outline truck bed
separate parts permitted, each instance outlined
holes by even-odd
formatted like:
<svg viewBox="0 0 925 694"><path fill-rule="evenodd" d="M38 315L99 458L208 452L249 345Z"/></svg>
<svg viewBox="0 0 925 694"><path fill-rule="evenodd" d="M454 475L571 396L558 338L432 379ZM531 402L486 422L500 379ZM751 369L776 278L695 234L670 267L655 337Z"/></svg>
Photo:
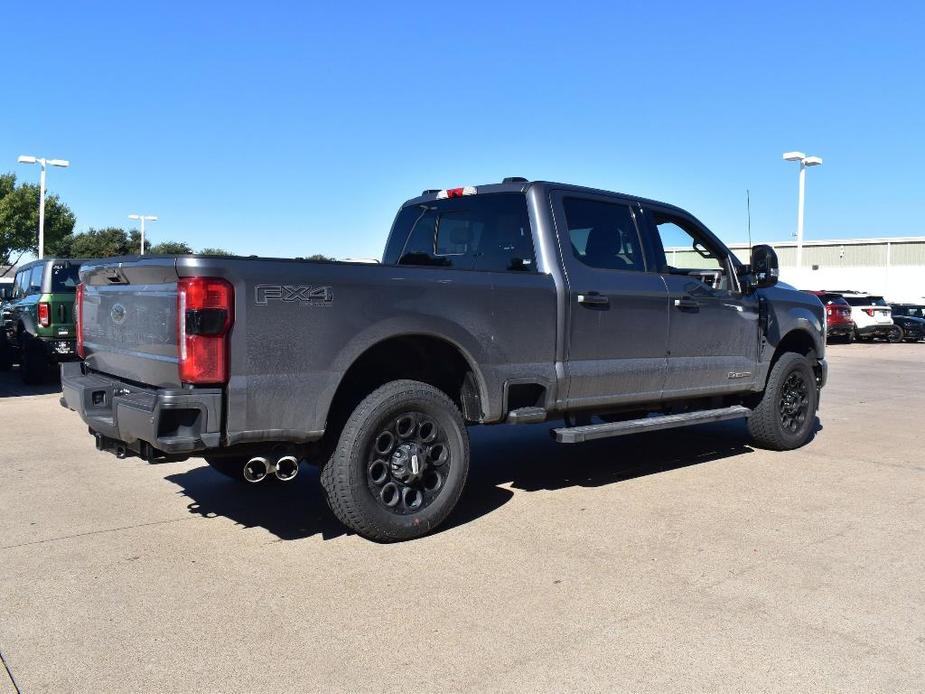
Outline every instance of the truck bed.
<svg viewBox="0 0 925 694"><path fill-rule="evenodd" d="M234 321L229 338L230 377L224 387L224 439L227 444L269 440L310 441L322 435L329 406L346 372L369 348L384 339L405 335L438 336L458 348L477 369L482 411L477 418L490 422L502 417L503 382L526 377L555 382L556 290L551 276L535 273L491 273L439 268L247 258L181 257L118 258L87 265L83 269L85 361L88 370L156 388L185 388L178 375L177 282L181 277L202 276L226 279L234 288Z"/></svg>

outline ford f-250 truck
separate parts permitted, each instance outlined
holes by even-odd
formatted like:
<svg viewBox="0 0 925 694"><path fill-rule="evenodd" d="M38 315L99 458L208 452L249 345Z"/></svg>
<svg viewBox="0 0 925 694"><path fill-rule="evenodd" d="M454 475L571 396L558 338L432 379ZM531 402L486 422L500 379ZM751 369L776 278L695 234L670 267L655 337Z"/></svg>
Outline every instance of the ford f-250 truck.
<svg viewBox="0 0 925 694"><path fill-rule="evenodd" d="M153 461L200 456L222 472L254 483L268 476L292 480L304 460L322 465L321 481L332 511L345 525L367 538L390 542L418 537L438 526L453 509L464 486L470 461L466 424L561 422L551 433L562 444L745 416L756 445L776 449L798 448L813 436L820 391L826 380L824 309L817 298L777 284L777 259L772 248L756 245L746 266L696 218L672 205L601 190L516 178L492 185L428 191L406 202L397 214L380 265L194 256L112 259L83 265L77 301L78 345L84 362L62 365L63 404L81 414L100 448ZM696 251L697 267L672 267L664 248L681 245Z"/></svg>

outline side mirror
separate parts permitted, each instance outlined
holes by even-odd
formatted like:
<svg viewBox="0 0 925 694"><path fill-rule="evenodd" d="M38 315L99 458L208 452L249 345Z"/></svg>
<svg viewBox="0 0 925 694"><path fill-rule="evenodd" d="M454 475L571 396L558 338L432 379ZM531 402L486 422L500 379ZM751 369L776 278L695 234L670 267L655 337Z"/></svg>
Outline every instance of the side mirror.
<svg viewBox="0 0 925 694"><path fill-rule="evenodd" d="M777 255L774 249L767 245L755 245L751 251L751 261L750 265L752 281L752 286L756 288L764 288L773 286L778 282L779 274L779 263Z"/></svg>

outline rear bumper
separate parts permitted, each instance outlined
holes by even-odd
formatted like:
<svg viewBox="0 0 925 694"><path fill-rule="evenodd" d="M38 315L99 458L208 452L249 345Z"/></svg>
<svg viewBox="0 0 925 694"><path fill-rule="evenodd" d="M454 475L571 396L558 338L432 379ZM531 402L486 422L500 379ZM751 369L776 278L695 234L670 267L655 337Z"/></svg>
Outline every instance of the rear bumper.
<svg viewBox="0 0 925 694"><path fill-rule="evenodd" d="M89 370L80 362L69 362L61 365L62 405L77 412L99 441L119 442L124 448L149 459L157 458L159 453L170 455L181 455L217 447L221 444L222 389L171 390L144 388Z"/></svg>
<svg viewBox="0 0 925 694"><path fill-rule="evenodd" d="M840 322L827 324L827 336L846 336L852 334L855 329L855 325L853 321L844 321Z"/></svg>
<svg viewBox="0 0 925 694"><path fill-rule="evenodd" d="M888 324L876 324L857 328L857 333L862 336L866 337L871 336L887 336L893 327L893 323Z"/></svg>
<svg viewBox="0 0 925 694"><path fill-rule="evenodd" d="M76 360L79 358L77 352L75 339L60 338L41 338L38 340L42 343L48 358L62 362Z"/></svg>

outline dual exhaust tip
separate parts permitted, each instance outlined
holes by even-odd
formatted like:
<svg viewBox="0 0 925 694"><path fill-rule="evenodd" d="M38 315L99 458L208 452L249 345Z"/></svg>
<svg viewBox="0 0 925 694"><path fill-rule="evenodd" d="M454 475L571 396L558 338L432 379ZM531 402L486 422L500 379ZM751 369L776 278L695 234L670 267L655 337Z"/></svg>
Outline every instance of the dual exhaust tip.
<svg viewBox="0 0 925 694"><path fill-rule="evenodd" d="M291 455L286 455L277 459L275 463L262 456L256 456L247 461L243 468L243 476L246 481L253 483L259 483L272 474L281 481L286 482L293 480L297 476L299 469L299 462L297 458Z"/></svg>

